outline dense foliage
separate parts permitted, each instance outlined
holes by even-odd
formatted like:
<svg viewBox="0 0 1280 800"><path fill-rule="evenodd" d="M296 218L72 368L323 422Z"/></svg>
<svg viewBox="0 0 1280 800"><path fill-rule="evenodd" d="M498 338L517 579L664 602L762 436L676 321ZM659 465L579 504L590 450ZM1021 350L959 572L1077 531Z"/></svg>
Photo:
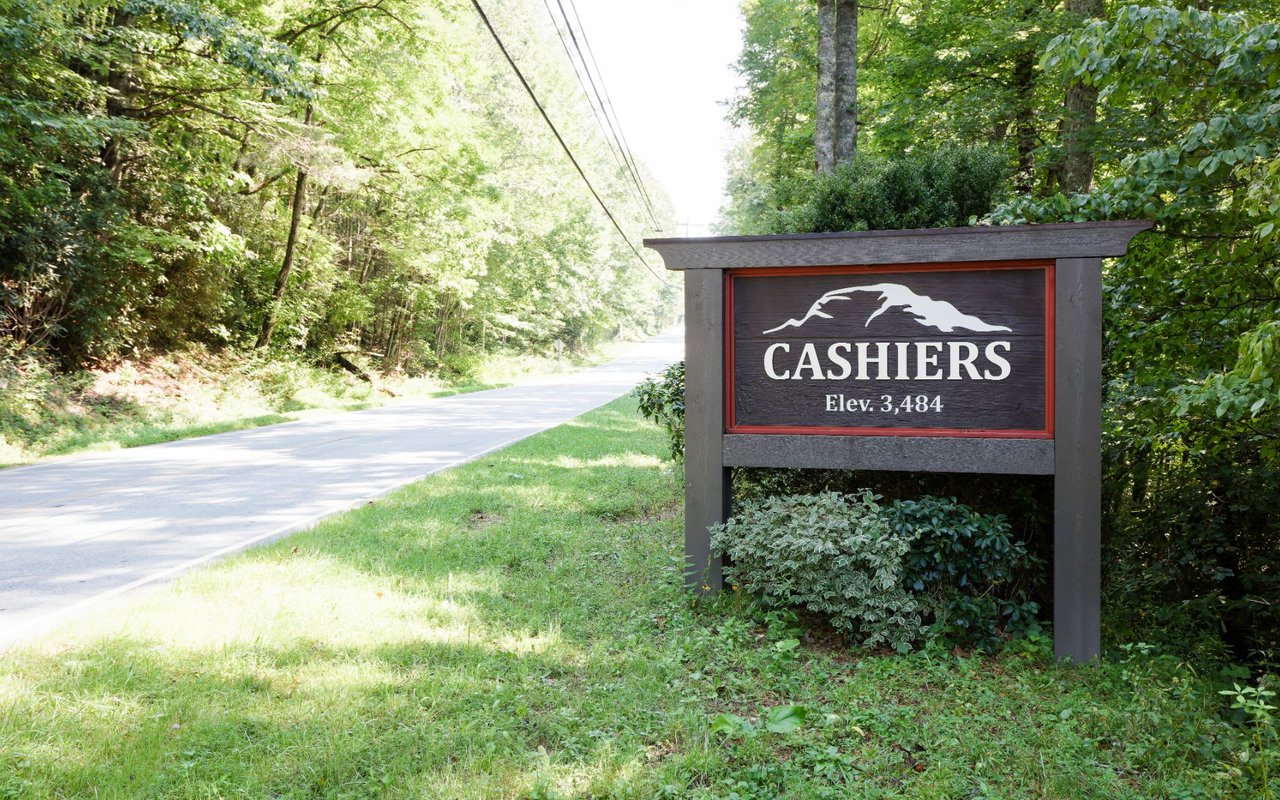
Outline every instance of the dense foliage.
<svg viewBox="0 0 1280 800"><path fill-rule="evenodd" d="M970 218L989 212L1006 178L1006 166L995 151L980 149L944 148L932 151L922 150L892 160L867 154L837 168L833 175L818 175L800 186L797 205L778 214L775 232L819 232L926 228L965 225Z"/></svg>
<svg viewBox="0 0 1280 800"><path fill-rule="evenodd" d="M194 343L217 347L268 346L322 360L335 352L368 351L387 368L465 370L476 354L504 347L578 349L626 330L645 330L665 322L674 291L640 265L595 205L466 2L458 0L374 0L367 2L220 0L1 0L0 5L0 356L47 350L67 366L138 350L162 350ZM540 5L503 2L494 19L599 190L635 240L647 220L590 118Z"/></svg>
<svg viewBox="0 0 1280 800"><path fill-rule="evenodd" d="M1121 640L1162 635L1190 653L1272 664L1280 654L1280 591L1273 566L1280 557L1280 520L1270 499L1280 495L1280 88L1280 6L1273 0L1212 0L1187 9L1164 3L1129 5L1082 0L896 1L861 10L858 157L876 165L917 158L922 144L980 148L996 153L1011 181L995 192L996 210L972 214L979 222L998 223L1140 218L1154 220L1155 230L1136 239L1129 255L1105 265L1106 315L1104 529L1107 632ZM752 137L736 154L725 221L732 233L773 232L781 221L813 228L812 171L817 21L811 4L749 0L740 69L745 87L731 111ZM913 497L924 491L954 493L984 511L1007 510L1021 539L1040 549L1049 495L1034 481L960 482L895 476L868 480L760 475L770 491L869 486L892 497ZM876 171L853 164L851 174Z"/></svg>
<svg viewBox="0 0 1280 800"><path fill-rule="evenodd" d="M685 384L685 365L683 360L671 365L658 375L648 377L635 388L640 413L663 428L667 432L671 458L679 463L684 458Z"/></svg>
<svg viewBox="0 0 1280 800"><path fill-rule="evenodd" d="M865 646L886 645L904 652L923 641L975 647L990 651L1008 639L1037 631L1037 604L1027 599L1025 582L1035 580L1034 561L1002 515L983 515L951 498L931 497L882 504L879 497L866 490L856 493L770 494L743 501L730 520L712 528L712 547L726 557L725 578L769 608L800 608L828 619L834 626Z"/></svg>
<svg viewBox="0 0 1280 800"><path fill-rule="evenodd" d="M932 615L930 632L935 638L992 649L1004 639L1037 631L1038 604L1029 598L1030 584L1040 575L1035 558L1029 554L1025 543L1017 538L1004 514L981 514L951 498L925 496L917 499L893 501L885 510L892 532L912 542L901 568L901 585L925 596L923 603Z"/></svg>
<svg viewBox="0 0 1280 800"><path fill-rule="evenodd" d="M1280 641L1279 591L1273 566L1280 554L1280 519L1268 499L1280 495L1280 352L1280 239L1275 230L1280 200L1280 32L1272 13L1221 13L1132 6L1121 8L1111 22L1094 24L1052 42L1044 57L1045 68L1082 77L1100 89L1105 124L1096 133L1099 147L1116 154L1090 195L1021 198L1000 211L998 219L1045 221L1141 216L1155 219L1158 229L1127 257L1112 264L1108 272L1106 438L1108 540L1113 553L1110 581L1116 594L1145 600L1134 619L1153 620L1181 630L1220 629L1235 656L1275 659Z"/></svg>
<svg viewBox="0 0 1280 800"><path fill-rule="evenodd" d="M773 496L743 504L729 520L711 528L713 549L726 557L725 579L759 599L767 607L799 607L828 618L834 626L865 646L886 645L906 653L922 631L922 611L916 598L902 586L902 565L912 543L909 537L895 535L874 496L867 492L857 497L826 493L809 495Z"/></svg>

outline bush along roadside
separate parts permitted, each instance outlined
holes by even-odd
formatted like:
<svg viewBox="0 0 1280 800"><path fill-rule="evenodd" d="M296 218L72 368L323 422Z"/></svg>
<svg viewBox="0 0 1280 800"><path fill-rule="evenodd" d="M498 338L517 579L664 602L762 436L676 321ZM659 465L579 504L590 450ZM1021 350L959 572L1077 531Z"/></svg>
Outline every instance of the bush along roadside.
<svg viewBox="0 0 1280 800"><path fill-rule="evenodd" d="M668 436L671 458L679 464L684 458L685 386L685 364L683 360L671 365L657 376L647 378L634 389L640 413L663 429Z"/></svg>
<svg viewBox="0 0 1280 800"><path fill-rule="evenodd" d="M1016 538L1005 515L981 514L951 498L925 496L915 500L896 500L884 510L893 534L912 543L902 563L902 586L927 598L923 604L932 618L929 634L991 652L1003 639L1041 633L1037 617L1039 604L1030 599L1037 578L1044 574L1044 564L1029 553L1026 544Z"/></svg>
<svg viewBox="0 0 1280 800"><path fill-rule="evenodd" d="M769 608L800 608L828 619L835 628L867 647L888 646L903 653L930 641L991 651L1010 638L1039 633L1038 605L1029 599L1026 587L1039 564L1013 536L1004 516L980 514L951 498L928 497L883 505L879 496L865 490L856 496L832 492L764 497L745 501L733 518L712 528L712 548L726 559L725 579Z"/></svg>

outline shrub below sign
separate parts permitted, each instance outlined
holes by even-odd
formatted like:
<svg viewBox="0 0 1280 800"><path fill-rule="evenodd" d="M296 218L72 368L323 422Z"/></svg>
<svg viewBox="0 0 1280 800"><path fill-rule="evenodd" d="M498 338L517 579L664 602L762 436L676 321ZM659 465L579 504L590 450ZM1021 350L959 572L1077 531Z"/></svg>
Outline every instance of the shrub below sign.
<svg viewBox="0 0 1280 800"><path fill-rule="evenodd" d="M777 496L746 504L733 518L712 528L712 547L731 562L724 572L727 582L745 589L771 607L797 606L827 617L836 628L857 638L864 646L888 645L906 653L922 632L922 610L916 598L901 586L902 563L910 548L910 539L894 534L874 495L848 496L833 493Z"/></svg>
<svg viewBox="0 0 1280 800"><path fill-rule="evenodd" d="M1004 516L979 514L952 499L930 497L882 506L877 496L866 490L858 495L834 493L775 496L747 500L731 520L711 528L713 549L726 558L725 579L756 597L766 607L799 607L827 618L833 626L865 646L888 646L905 653L922 641L934 640L989 649L1003 639L1038 630L1037 607L1013 581L1032 563L1024 544L1015 539Z"/></svg>
<svg viewBox="0 0 1280 800"><path fill-rule="evenodd" d="M1043 563L1030 554L1025 543L1017 538L1004 514L981 514L951 498L928 496L913 500L896 500L884 510L896 535L912 540L911 548L903 562L902 583L907 589L924 594L932 621L928 632L953 642L991 650L1003 639L1039 632L1038 603L1030 600L1026 577L1043 574Z"/></svg>

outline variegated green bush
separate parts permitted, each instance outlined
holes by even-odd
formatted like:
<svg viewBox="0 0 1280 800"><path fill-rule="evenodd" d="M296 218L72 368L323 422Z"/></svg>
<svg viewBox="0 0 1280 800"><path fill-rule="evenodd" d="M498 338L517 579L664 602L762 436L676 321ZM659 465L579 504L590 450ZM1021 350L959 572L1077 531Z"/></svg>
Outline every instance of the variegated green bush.
<svg viewBox="0 0 1280 800"><path fill-rule="evenodd" d="M894 534L874 495L866 491L858 497L829 492L823 494L776 496L746 503L733 519L712 528L712 547L727 557L726 580L754 594L764 605L778 607L796 606L828 618L835 627L867 646L886 645L905 653L922 634L922 605L901 583L903 560L911 548L912 537Z"/></svg>

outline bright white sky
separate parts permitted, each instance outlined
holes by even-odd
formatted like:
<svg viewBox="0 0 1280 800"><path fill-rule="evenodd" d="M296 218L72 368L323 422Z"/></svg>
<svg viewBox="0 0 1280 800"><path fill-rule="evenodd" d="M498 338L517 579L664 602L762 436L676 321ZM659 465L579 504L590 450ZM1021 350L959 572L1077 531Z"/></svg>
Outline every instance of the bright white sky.
<svg viewBox="0 0 1280 800"><path fill-rule="evenodd" d="M726 156L736 134L725 120L725 102L734 96L739 80L730 66L738 56L741 40L740 0L574 0L615 110L633 154L655 174L672 201L680 229L663 233L668 236L709 235L708 225L717 220L726 177Z"/></svg>

